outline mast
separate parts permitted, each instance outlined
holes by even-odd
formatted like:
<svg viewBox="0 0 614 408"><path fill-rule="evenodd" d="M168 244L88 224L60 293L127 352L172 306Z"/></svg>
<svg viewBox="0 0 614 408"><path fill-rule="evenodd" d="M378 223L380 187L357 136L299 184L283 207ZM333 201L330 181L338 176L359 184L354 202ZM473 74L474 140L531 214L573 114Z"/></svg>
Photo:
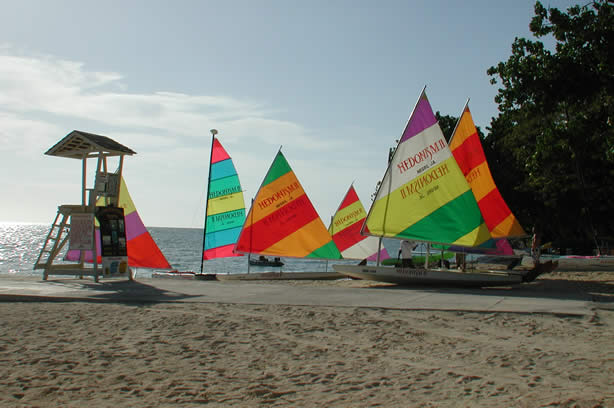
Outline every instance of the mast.
<svg viewBox="0 0 614 408"><path fill-rule="evenodd" d="M250 271L250 262L252 248L253 238L253 208L254 198L251 199L250 214L250 223L252 227L251 229L250 227L250 246L248 254L248 270L247 272L249 275Z"/></svg>
<svg viewBox="0 0 614 408"><path fill-rule="evenodd" d="M467 110L469 101L470 101L470 98L467 98L467 100L459 117L459 120L457 121L452 133L448 142L448 145L451 145L457 129L461 121L462 116L463 118L463 113Z"/></svg>
<svg viewBox="0 0 614 408"><path fill-rule="evenodd" d="M212 135L211 144L210 154L209 167L207 187L205 211L203 234L202 246L201 259L200 273L203 273L204 258L205 246L206 234L206 230L208 211L208 201L209 190L211 179L211 165L215 136L219 132L215 129L211 129L210 131Z"/></svg>

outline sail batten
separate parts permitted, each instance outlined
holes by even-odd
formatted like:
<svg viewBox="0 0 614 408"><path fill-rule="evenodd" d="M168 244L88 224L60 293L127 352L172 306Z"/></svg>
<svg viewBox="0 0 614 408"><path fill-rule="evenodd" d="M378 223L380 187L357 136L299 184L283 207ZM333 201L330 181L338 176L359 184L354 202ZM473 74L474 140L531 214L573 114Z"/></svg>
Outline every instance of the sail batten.
<svg viewBox="0 0 614 408"><path fill-rule="evenodd" d="M236 251L244 253L251 253L284 257L331 259L340 259L341 255L304 190L281 151L279 151L269 169L253 201L237 242Z"/></svg>

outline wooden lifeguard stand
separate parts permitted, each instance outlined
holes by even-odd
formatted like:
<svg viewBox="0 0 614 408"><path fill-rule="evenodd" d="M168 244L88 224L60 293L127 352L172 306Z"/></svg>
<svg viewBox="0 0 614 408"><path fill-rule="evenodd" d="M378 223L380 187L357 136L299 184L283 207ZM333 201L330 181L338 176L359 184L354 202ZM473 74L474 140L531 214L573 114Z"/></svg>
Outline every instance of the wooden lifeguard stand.
<svg viewBox="0 0 614 408"><path fill-rule="evenodd" d="M74 205L68 204L59 206L57 214L35 264L33 269L43 269L43 279L47 281L48 275L64 275L93 276L97 283L103 271L99 266L94 223L98 199L104 198L104 205L117 206L122 173L124 156L136 154L133 150L105 136L74 130L48 150L45 154L48 155L82 160L82 175L81 204ZM80 251L79 264L66 263L57 258L64 248L69 241L69 249ZM93 187L87 188L87 159L93 159L97 161ZM119 163L116 171L110 173L107 159L111 157L118 157ZM86 266L86 251L91 251L93 267ZM132 273L128 270L129 279L132 279Z"/></svg>

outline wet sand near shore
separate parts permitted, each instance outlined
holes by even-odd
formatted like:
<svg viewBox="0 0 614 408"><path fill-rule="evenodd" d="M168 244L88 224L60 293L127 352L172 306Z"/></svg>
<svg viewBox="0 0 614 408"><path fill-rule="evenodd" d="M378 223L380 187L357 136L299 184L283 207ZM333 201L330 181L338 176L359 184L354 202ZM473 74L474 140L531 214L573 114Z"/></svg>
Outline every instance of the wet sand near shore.
<svg viewBox="0 0 614 408"><path fill-rule="evenodd" d="M614 290L614 273L554 273L542 276L532 287L533 292L580 287L593 296L597 307L584 317L538 314L390 310L377 308L196 303L151 303L137 304L73 302L0 302L2 333L0 340L0 406L21 407L91 407L299 406L354 407L387 406L436 407L483 407L504 406L527 407L614 407L614 310L610 307ZM364 287L380 283L346 280L342 281L286 282L290 285L336 285Z"/></svg>

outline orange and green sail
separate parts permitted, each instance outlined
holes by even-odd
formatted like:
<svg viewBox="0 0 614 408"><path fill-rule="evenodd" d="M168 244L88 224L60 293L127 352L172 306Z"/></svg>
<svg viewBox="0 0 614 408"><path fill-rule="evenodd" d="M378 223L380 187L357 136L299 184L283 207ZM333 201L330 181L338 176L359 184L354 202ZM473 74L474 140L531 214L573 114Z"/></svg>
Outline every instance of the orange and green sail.
<svg viewBox="0 0 614 408"><path fill-rule="evenodd" d="M379 236L472 247L480 246L491 242L491 236L469 185L454 158L434 115L430 104L423 89L400 139L379 188L361 233Z"/></svg>
<svg viewBox="0 0 614 408"><path fill-rule="evenodd" d="M449 146L455 158L472 190L486 224L493 238L516 237L527 235L518 221L505 202L493 180L480 139L473 121L468 105L466 104L464 109L451 138Z"/></svg>
<svg viewBox="0 0 614 408"><path fill-rule="evenodd" d="M341 253L344 259L365 259L374 261L378 259L378 251L380 260L384 260L390 257L387 251L384 247L380 249L379 239L375 237L362 235L360 232L367 214L352 184L332 219L329 227L329 231L337 247Z"/></svg>
<svg viewBox="0 0 614 408"><path fill-rule="evenodd" d="M242 253L251 253L283 257L330 259L341 259L341 255L329 233L283 154L279 150L252 204L239 237L235 250Z"/></svg>
<svg viewBox="0 0 614 408"><path fill-rule="evenodd" d="M128 264L132 267L137 267L157 269L172 269L170 265L145 226L136 208L128 191L125 181L122 176L121 180L118 201L118 206L124 209L126 244L128 256ZM79 261L81 252L77 250L69 250L64 259L71 261ZM97 254L101 253L100 236L97 219L95 222L96 228L95 232L96 236L96 240ZM85 251L85 262L91 263L93 259L92 251ZM105 198L102 197L97 202L96 206L105 206ZM98 255L97 263L101 264L101 256Z"/></svg>

